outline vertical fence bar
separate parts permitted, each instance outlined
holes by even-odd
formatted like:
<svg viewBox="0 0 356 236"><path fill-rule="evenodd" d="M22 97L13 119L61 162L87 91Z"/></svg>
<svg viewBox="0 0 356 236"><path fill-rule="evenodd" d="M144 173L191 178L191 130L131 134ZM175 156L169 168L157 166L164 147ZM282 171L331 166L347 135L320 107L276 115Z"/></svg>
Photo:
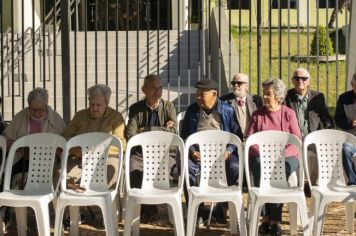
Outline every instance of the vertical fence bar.
<svg viewBox="0 0 356 236"><path fill-rule="evenodd" d="M291 80L290 81L291 76L290 73L291 67L290 63L291 55L290 38L291 40L290 33L290 0L288 0L288 29L288 77L287 82L288 80L287 84L288 82L288 88L290 88L290 84Z"/></svg>
<svg viewBox="0 0 356 236"><path fill-rule="evenodd" d="M88 45L88 41L87 30L88 26L87 17L87 8L88 0L85 0L85 6L84 29L84 71L85 77L84 82L85 92L85 98L87 97L88 81L88 49L87 51ZM87 99L83 99L85 100L85 108L89 107L88 106L88 102ZM93 16L96 17L96 16L97 15Z"/></svg>
<svg viewBox="0 0 356 236"><path fill-rule="evenodd" d="M36 62L35 57L36 47L35 49L36 43L36 37L35 20L35 4L35 0L32 0L32 73L33 77L32 80L32 84L33 90L35 87L35 77L36 67L35 69Z"/></svg>
<svg viewBox="0 0 356 236"><path fill-rule="evenodd" d="M109 22L108 17L109 13L108 8L109 7L108 0L106 0L105 3L106 4L105 9L106 14L105 19L105 52L105 76L105 84L108 86L109 75L108 68L109 61L108 56L108 26Z"/></svg>
<svg viewBox="0 0 356 236"><path fill-rule="evenodd" d="M336 53L335 51L336 57L336 72L335 76L336 80L336 88L335 105L339 96L339 56L339 39L338 35L339 33L339 29L338 14L336 14L336 35L335 33L336 39ZM337 12L339 11L338 7L338 3L336 3L335 7L335 11ZM345 23L346 25L346 22ZM346 78L345 79L346 81Z"/></svg>
<svg viewBox="0 0 356 236"><path fill-rule="evenodd" d="M14 81L14 4L12 0L11 2L11 66L11 82L12 86L11 91L12 109L12 117L14 117L15 100L14 89L15 84Z"/></svg>
<svg viewBox="0 0 356 236"><path fill-rule="evenodd" d="M218 92L220 96L221 94L221 65L222 61L221 48L221 6L221 0L219 0L218 19L218 50L218 81L219 90Z"/></svg>
<svg viewBox="0 0 356 236"><path fill-rule="evenodd" d="M53 37L53 74L54 72L53 79L53 83L54 89L53 96L54 96L53 103L53 107L55 111L57 107L57 92L56 88L57 76L56 77L57 69L57 57L56 59L57 53L57 38L56 40L57 34L57 2L54 3L53 14Z"/></svg>
<svg viewBox="0 0 356 236"><path fill-rule="evenodd" d="M147 70L147 74L150 74L150 70L149 66L150 62L150 55L149 38L150 20L150 0L147 0L146 3L146 50ZM127 13L128 11L128 6L127 8ZM128 2L127 3L128 5Z"/></svg>
<svg viewBox="0 0 356 236"><path fill-rule="evenodd" d="M297 56L298 60L297 58L297 64L299 68L300 66L300 5L298 1L297 8Z"/></svg>
<svg viewBox="0 0 356 236"><path fill-rule="evenodd" d="M116 6L115 17L116 21L115 30L115 86L116 90L115 97L115 107L117 111L119 107L119 72L118 68L119 58L118 52L119 54L118 45L118 33L119 27L118 29L119 23L119 0L116 0ZM138 74L138 69L137 72ZM127 117L127 112L126 115Z"/></svg>
<svg viewBox="0 0 356 236"><path fill-rule="evenodd" d="M180 0L177 0L178 11L177 18L177 48L178 52L177 63L177 71L178 89L178 94L180 94L181 90L181 81L180 64L180 59L181 55L180 54L180 21ZM178 98L178 114L181 110L181 99L179 95Z"/></svg>
<svg viewBox="0 0 356 236"><path fill-rule="evenodd" d="M273 1L269 1L268 6L268 37L269 42L268 53L268 74L269 78L272 77L271 71L272 69L272 34L271 30L272 20L272 7L271 2Z"/></svg>
<svg viewBox="0 0 356 236"><path fill-rule="evenodd" d="M249 84L251 84L252 80L252 61L252 12L252 1L249 1ZM253 86L249 86L249 91L251 94L251 87ZM257 93L258 95L260 94L258 93ZM258 87L258 85L256 86ZM256 89L258 90L258 88Z"/></svg>
<svg viewBox="0 0 356 236"><path fill-rule="evenodd" d="M157 36L157 52L156 50L157 56L157 66L156 64L157 70L157 75L160 75L160 0L157 0L157 27L156 31L157 35L156 38Z"/></svg>
<svg viewBox="0 0 356 236"><path fill-rule="evenodd" d="M43 58L43 64L42 68L43 78L43 88L46 88L46 24L45 20L46 12L46 1L44 0L41 2L43 3L42 8L42 28L41 26L42 32L42 46L41 55Z"/></svg>
<svg viewBox="0 0 356 236"><path fill-rule="evenodd" d="M317 32L316 37L317 35L317 45L316 43L317 49L317 90L319 93L320 89L320 84L319 71L320 67L319 54L319 38L320 40L319 35L319 0L316 0L317 6L317 12L316 16L317 24L317 29L316 27Z"/></svg>
<svg viewBox="0 0 356 236"><path fill-rule="evenodd" d="M307 70L310 71L310 0L308 0L307 3Z"/></svg>
<svg viewBox="0 0 356 236"><path fill-rule="evenodd" d="M278 54L279 69L278 67L279 73L279 79L282 79L282 26L282 16L281 3L282 2L278 1L278 46L279 44L278 49L279 56Z"/></svg>
<svg viewBox="0 0 356 236"><path fill-rule="evenodd" d="M99 16L98 11L98 6L96 1L95 8L95 19L94 17L95 25L95 44L94 48L95 54L95 84L98 84L98 43L98 36L97 32L98 28L98 20Z"/></svg>
<svg viewBox="0 0 356 236"><path fill-rule="evenodd" d="M242 43L241 44L242 40L242 0L239 0L239 63L238 61L239 70L240 74L242 72L241 63ZM230 0L230 18L231 19L231 13L232 3ZM230 75L230 79L232 79L232 75ZM230 33L230 40L231 38L231 31ZM230 27L231 29L231 25L230 23ZM232 39L231 42L232 44ZM230 21L231 24L231 20Z"/></svg>
<svg viewBox="0 0 356 236"><path fill-rule="evenodd" d="M210 20L211 8L211 2L212 1L208 0L207 16L208 28L208 37L207 41L208 49L208 71L207 69L208 78L211 79L211 47L210 43L211 35L211 24Z"/></svg>
<svg viewBox="0 0 356 236"><path fill-rule="evenodd" d="M329 20L328 15L329 1L327 0L326 3L326 15L325 19L326 23L326 39L327 37L326 46L326 104L329 105L329 71L329 50L328 43L329 35L328 18ZM336 3L337 5L337 2Z"/></svg>
<svg viewBox="0 0 356 236"><path fill-rule="evenodd" d="M229 42L229 74L228 78L231 79L232 75L232 73L231 66L232 68L231 57L232 53L231 52L232 48L231 31L231 4L230 0L227 2L228 12L228 24L229 32L228 30L229 36L229 40L228 38ZM240 71L240 68L237 70Z"/></svg>
<svg viewBox="0 0 356 236"><path fill-rule="evenodd" d="M21 74L22 81L21 85L22 89L22 95L18 94L21 96L22 96L22 108L26 107L25 106L25 54L24 49L25 51L24 42L25 37L24 22L24 0L22 0L21 3L21 16L22 14L21 21L21 53L22 57L21 64L22 69ZM21 66L19 65L18 65L19 67ZM19 58L19 55L18 56Z"/></svg>
<svg viewBox="0 0 356 236"><path fill-rule="evenodd" d="M70 28L69 23L69 2L66 0L61 0L61 41L62 47L61 45L62 55L62 88L63 110L63 119L67 124L70 120L70 114L71 108L70 99L71 95L70 82L70 45L69 32Z"/></svg>
<svg viewBox="0 0 356 236"><path fill-rule="evenodd" d="M261 72L261 1L257 1L257 93L259 96L260 92Z"/></svg>
<svg viewBox="0 0 356 236"><path fill-rule="evenodd" d="M168 100L170 100L170 88L171 84L170 77L170 39L171 21L171 2L172 1L168 0L167 8L168 16L168 23L167 40L167 66L168 70L167 71L167 77L168 85L167 83L168 95Z"/></svg>
<svg viewBox="0 0 356 236"><path fill-rule="evenodd" d="M136 37L136 62L137 66L136 71L137 69L136 93L136 99L138 102L139 98L139 83L140 75L139 62L140 64L139 58L140 60L139 56L140 48L139 50L140 45L139 41L140 25L139 23L140 21L139 15L140 1L137 1L137 15L138 19L137 20Z"/></svg>
<svg viewBox="0 0 356 236"><path fill-rule="evenodd" d="M4 52L5 51L1 50L1 69L0 67L1 73L1 89L0 87L1 94L1 98L5 99L4 98L4 61ZM1 0L0 5L0 30L1 34L0 38L1 40L0 45L1 43L1 49L4 49L3 41L4 39L4 35L3 18L3 3ZM1 113L4 117L4 105L2 105L1 108ZM9 84L9 79L8 82Z"/></svg>
<svg viewBox="0 0 356 236"><path fill-rule="evenodd" d="M190 93L191 75L191 64L190 66L191 61L190 52L191 50L190 46L191 38L190 32L191 33L191 0L188 0L188 59L187 57L188 61L188 104L190 104Z"/></svg>
<svg viewBox="0 0 356 236"><path fill-rule="evenodd" d="M345 24L350 23L348 20L348 14L349 4L349 0L346 0L345 3ZM346 38L345 43L345 49L347 50L349 47L349 40L348 35L349 37L349 32L348 27L345 27L345 33L346 37L344 38ZM348 82L347 78L346 77L345 75L345 91L347 90ZM355 4L355 3L356 2L352 3Z"/></svg>
<svg viewBox="0 0 356 236"><path fill-rule="evenodd" d="M130 97L129 96L129 50L128 46L129 36L129 0L126 0L126 43L125 41L126 49L125 51L126 55L126 98ZM129 106L128 99L126 99L126 111L128 111Z"/></svg>
<svg viewBox="0 0 356 236"><path fill-rule="evenodd" d="M77 30L78 25L76 23L74 31L74 99L74 108L75 112L77 111L78 107L78 72L77 74L78 69L77 64L78 66L77 59L78 54L77 51L77 47L78 47L77 43L78 37L77 39L77 34L78 28ZM75 10L74 13L76 17L78 13L77 11L77 7L75 7Z"/></svg>

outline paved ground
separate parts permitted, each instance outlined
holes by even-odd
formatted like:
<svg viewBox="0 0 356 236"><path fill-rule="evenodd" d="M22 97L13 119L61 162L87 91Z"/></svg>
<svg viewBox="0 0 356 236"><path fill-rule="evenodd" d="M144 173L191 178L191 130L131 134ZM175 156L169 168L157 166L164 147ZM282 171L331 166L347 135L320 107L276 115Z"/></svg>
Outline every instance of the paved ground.
<svg viewBox="0 0 356 236"><path fill-rule="evenodd" d="M346 235L344 205L335 203L329 206L326 219L323 235ZM154 236L159 236L174 235L173 228L169 223L166 207L160 205L159 211L153 224L141 224L140 228L141 235ZM85 224L80 225L80 235L93 236L106 235L105 231L101 225L102 217L98 208L92 207L91 209L96 213L96 217L92 218L87 210L84 211L86 222ZM197 230L197 235L211 236L214 235L231 235L225 226L212 225L209 231L205 227ZM37 235L33 213L31 210L29 213L29 223L28 236ZM283 235L290 235L288 220L288 213L285 207L283 213L283 220L282 225L283 231ZM16 226L11 226L5 235L17 235L16 230ZM123 228L123 222L119 222L119 229L122 234ZM298 235L303 235L300 227ZM356 225L355 227L354 235L356 232ZM70 234L66 232L66 236ZM53 211L51 215L53 216ZM309 206L309 199L308 204Z"/></svg>

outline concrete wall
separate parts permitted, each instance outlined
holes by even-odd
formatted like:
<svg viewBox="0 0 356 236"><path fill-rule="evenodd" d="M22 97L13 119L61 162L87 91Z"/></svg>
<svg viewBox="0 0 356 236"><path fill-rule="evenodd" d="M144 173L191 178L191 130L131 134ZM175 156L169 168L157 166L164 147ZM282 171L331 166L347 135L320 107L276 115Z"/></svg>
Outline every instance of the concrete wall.
<svg viewBox="0 0 356 236"><path fill-rule="evenodd" d="M211 16L210 21L211 28L210 37L211 61L210 65L211 74L211 78L218 82L220 88L219 95L225 94L230 91L230 81L232 76L240 71L238 67L239 63L238 62L238 54L233 42L232 42L230 46L229 39L229 26L226 15L223 9L221 9L221 30L219 33L219 8L215 7L212 12ZM221 46L219 49L219 34L221 34ZM231 61L229 55L229 49L231 45ZM209 68L209 59L207 58L206 62L208 63L207 68ZM207 57L210 56L206 52Z"/></svg>

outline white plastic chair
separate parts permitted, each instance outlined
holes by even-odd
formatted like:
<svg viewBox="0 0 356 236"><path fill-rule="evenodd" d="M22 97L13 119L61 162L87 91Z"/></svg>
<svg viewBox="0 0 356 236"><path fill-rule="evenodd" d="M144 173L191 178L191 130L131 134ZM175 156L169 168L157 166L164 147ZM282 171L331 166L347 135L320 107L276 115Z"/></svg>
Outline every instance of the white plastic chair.
<svg viewBox="0 0 356 236"><path fill-rule="evenodd" d="M3 171L5 165L6 155L6 139L2 136L0 136L0 148L2 152L1 162L0 173L0 182L2 181ZM3 219L5 215L5 208L1 208L3 209L0 209L0 219ZM0 235L3 235L4 233L4 222L2 222L2 224L0 226Z"/></svg>
<svg viewBox="0 0 356 236"><path fill-rule="evenodd" d="M185 164L188 168L188 163L189 147L196 144L199 145L201 157L200 161L201 165L201 169L199 186L190 186L189 181L189 171L186 167L185 175L188 193L189 195L188 214L187 225L187 235L191 236L195 234L195 229L199 204L203 202L229 202L230 228L231 234L237 234L236 219L238 216L239 222L240 235L247 235L243 202L242 195L243 165L243 158L242 145L240 139L235 135L228 132L217 130L206 130L191 135L186 139L185 154ZM228 186L227 184L225 164L224 154L227 144L233 144L237 146L239 158L239 182L238 186Z"/></svg>
<svg viewBox="0 0 356 236"><path fill-rule="evenodd" d="M356 146L356 137L351 134L338 130L325 129L313 132L306 136L303 143L303 152L304 162L307 167L307 149L310 144L315 144L317 153L318 167L319 168L317 185L311 187L312 199L311 221L313 224L313 235L322 235L322 230L326 212L327 205L331 202L339 202L346 203L346 218L347 232L353 234L354 204L356 200L356 186L346 186L343 172L342 159L342 147L343 143L350 143ZM308 181L311 186L310 177L308 171L306 171Z"/></svg>
<svg viewBox="0 0 356 236"><path fill-rule="evenodd" d="M169 180L170 169L168 165L169 159L169 148L176 145L181 155L184 153L184 143L180 137L172 133L160 131L151 131L138 134L134 136L128 141L125 159L126 191L127 200L125 213L124 236L131 236L131 229L133 226L133 235L139 235L140 204L152 204L154 205L166 203L170 206L174 217L174 222L176 235L184 236L184 228L181 197L183 188L183 182L181 177L177 187L171 187ZM143 157L143 175L142 188L130 188L130 155L131 149L136 146L141 146ZM180 174L183 175L184 168L183 157L181 163L181 170Z"/></svg>
<svg viewBox="0 0 356 236"><path fill-rule="evenodd" d="M182 111L178 113L177 116L177 129L178 135L180 135L182 127L182 123L186 113L186 111Z"/></svg>
<svg viewBox="0 0 356 236"><path fill-rule="evenodd" d="M250 235L257 235L257 231L259 223L259 218L262 207L265 203L288 203L290 217L291 231L292 235L296 233L297 206L298 206L303 227L304 235L309 235L309 228L306 201L303 189L303 181L299 181L298 186L294 187L289 185L285 173L285 159L284 152L286 144L292 144L298 149L299 153L302 153L302 145L300 140L295 136L289 133L280 131L263 131L254 134L247 138L245 148L245 164L246 178L250 196L252 213L250 217ZM258 144L261 162L261 167L260 187L253 186L250 179L249 158L249 148L254 145ZM298 180L304 180L303 169L303 159L300 157Z"/></svg>
<svg viewBox="0 0 356 236"><path fill-rule="evenodd" d="M4 184L4 191L0 195L0 207L5 206L15 207L18 233L20 235L26 235L27 231L27 220L26 207L30 207L34 209L36 217L39 236L50 236L50 228L48 204L56 197L56 191L53 187L53 182L52 177L54 164L56 153L60 147L65 153L66 143L64 138L56 134L46 133L38 133L22 137L15 141L11 147L6 164ZM24 147L29 147L29 170L26 184L23 190L14 189L10 189L11 174L13 165L13 161L17 150Z"/></svg>
<svg viewBox="0 0 356 236"><path fill-rule="evenodd" d="M91 132L78 135L70 139L67 144L67 152L62 163L61 184L61 191L59 195L56 211L55 226L55 236L61 235L62 229L62 220L65 207L71 206L70 211L71 225L70 229L71 235L79 235L78 228L79 210L79 206L85 206L96 205L100 207L102 211L106 232L108 236L113 236L118 234L117 198L119 181L118 180L121 175L122 165L122 153L123 153L121 141L116 137L110 134L97 132ZM79 192L67 188L67 159L69 155L69 150L74 147L81 147L82 151L82 172L80 186L85 188L85 192ZM118 168L119 172L117 176L116 184L114 189L109 189L107 182L107 164L109 148L118 148L118 157L120 160Z"/></svg>

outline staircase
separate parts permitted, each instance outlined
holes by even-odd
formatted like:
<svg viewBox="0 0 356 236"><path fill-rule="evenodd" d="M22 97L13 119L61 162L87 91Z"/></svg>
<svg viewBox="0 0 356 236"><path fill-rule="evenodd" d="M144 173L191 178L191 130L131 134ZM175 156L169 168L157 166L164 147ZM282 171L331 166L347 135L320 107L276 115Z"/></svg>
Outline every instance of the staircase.
<svg viewBox="0 0 356 236"><path fill-rule="evenodd" d="M95 38L95 32L87 32L87 41L85 45L85 32L77 32L76 39L77 44L75 49L75 34L71 31L70 38L71 90L71 116L77 111L86 107L86 89L96 83L107 83L112 90L110 105L125 114L128 106L142 98L141 87L145 76L149 73L159 74L164 85L163 98L174 102L177 106L177 110L185 110L189 103L194 102L194 84L202 74L199 62L199 31L191 31L188 41L188 31L182 31L179 35L175 29L170 31L127 31L119 31L116 39L116 31L103 32L98 31ZM26 100L28 92L32 90L33 86L45 87L49 90L50 98L50 104L62 115L62 82L61 39L59 34L56 40L56 49L46 43L44 56L40 45L36 45L35 60L33 64L32 51L25 55L24 72L27 79L24 83L24 90L22 90L22 83L14 83L15 97L9 96L6 89L4 99L4 120L12 120L12 99L14 99L14 114L22 109L23 100L27 104ZM15 78L21 78L22 70L21 65L15 72ZM8 81L13 81L11 77L3 83L5 89L8 85ZM12 91L12 83L10 82L10 91ZM34 63L35 73L32 72ZM24 91L25 99L21 96ZM191 46L188 54L188 45ZM45 74L43 67L45 63ZM36 79L33 85L33 78ZM108 42L106 47L106 37ZM56 57L56 63L53 62Z"/></svg>

